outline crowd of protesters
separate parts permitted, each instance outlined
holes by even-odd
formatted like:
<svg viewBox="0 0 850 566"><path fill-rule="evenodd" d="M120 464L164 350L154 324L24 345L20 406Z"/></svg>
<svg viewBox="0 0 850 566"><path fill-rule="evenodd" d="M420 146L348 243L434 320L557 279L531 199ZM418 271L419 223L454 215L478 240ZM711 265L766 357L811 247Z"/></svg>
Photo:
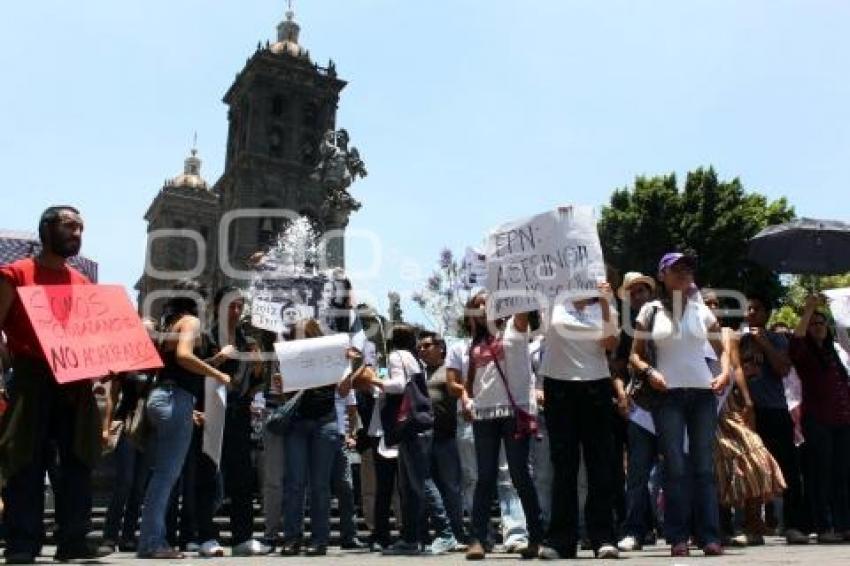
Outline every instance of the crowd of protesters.
<svg viewBox="0 0 850 566"><path fill-rule="evenodd" d="M6 405L0 425L0 464L6 563L34 563L44 544L45 477L55 493L57 560L96 559L120 550L151 559L179 559L192 552L210 558L226 555L214 517L228 500L231 555L323 556L329 551L332 501L337 500L341 549L395 555L465 553L468 560L482 560L497 547L526 559L574 559L582 547L610 560L665 539L673 557L686 557L697 547L706 556L721 556L727 546L764 545L764 535L781 534L789 544L850 542L850 343L846 329L835 326L821 297L808 296L797 328L768 327L773 303L755 292L736 318L712 290L696 288L697 258L680 252L663 255L656 274L627 273L617 291L603 281L593 296L562 300L550 309L489 321L487 291L474 293L465 308L463 339L447 344L444 337L403 324L393 325L386 345L354 340L345 354L349 368L331 385L285 393L287 377L271 357L276 342L362 334L363 326L353 306L351 282L341 276L331 282L329 318L296 321L281 336L250 327L243 315L246 300L236 288L220 288L206 307L195 299L208 293L193 281L179 281L159 320L144 320L165 366L156 372L103 376L109 391L104 408L97 405L94 382L56 383L15 289L33 285L88 285L89 281L65 262L80 251L84 223L77 209L65 206L47 209L39 222L40 254L0 267L0 322ZM91 540L92 473L106 445L113 450L116 474L101 541ZM210 382L227 388L223 424L211 449L212 407L204 407ZM265 415L259 475L252 463L252 418ZM254 506L259 493L264 527L255 539ZM357 538L358 508L371 532L367 541ZM352 455L358 456L360 485L354 486ZM493 503L498 501L500 532L492 527ZM394 539L391 516L399 527Z"/></svg>

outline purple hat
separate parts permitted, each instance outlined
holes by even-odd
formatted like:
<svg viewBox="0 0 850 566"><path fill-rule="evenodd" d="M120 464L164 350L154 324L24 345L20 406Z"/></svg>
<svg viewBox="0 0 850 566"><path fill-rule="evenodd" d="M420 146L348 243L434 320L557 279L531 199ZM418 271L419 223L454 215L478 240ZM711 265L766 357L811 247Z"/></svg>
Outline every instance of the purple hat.
<svg viewBox="0 0 850 566"><path fill-rule="evenodd" d="M676 252L665 254L660 260L658 269L659 275L663 272L677 264L682 263L687 265L694 269L697 267L697 258L694 256Z"/></svg>

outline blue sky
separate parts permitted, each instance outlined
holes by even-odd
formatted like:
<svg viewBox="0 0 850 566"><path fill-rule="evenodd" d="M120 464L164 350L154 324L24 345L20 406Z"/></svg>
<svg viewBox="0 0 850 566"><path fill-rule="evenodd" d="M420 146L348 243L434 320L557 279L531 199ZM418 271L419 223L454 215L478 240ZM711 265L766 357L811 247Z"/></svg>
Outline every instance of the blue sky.
<svg viewBox="0 0 850 566"><path fill-rule="evenodd" d="M850 3L840 1L732 0L691 1L453 0L297 0L295 6L304 44L320 64L333 57L340 75L351 83L342 94L338 123L349 130L371 173L353 189L365 207L351 218L350 228L376 231L384 245L379 276L357 282L384 303L388 288L409 292L424 279L444 244L460 252L497 223L568 203L601 205L615 188L630 184L637 174L679 173L711 163L723 178L740 177L747 188L790 200L799 214L850 220L846 167L850 151L850 35L846 34ZM285 0L43 0L6 3L0 23L0 162L5 206L0 207L0 228L32 229L42 208L62 201L80 206L88 223L83 252L100 261L102 281L133 285L143 266L145 238L144 212L166 178L177 175L197 130L204 176L212 184L222 171L226 134L226 109L220 99L259 41L271 40L285 9ZM372 260L364 241L351 241L347 261L355 271ZM413 303L404 303L410 318L420 318Z"/></svg>

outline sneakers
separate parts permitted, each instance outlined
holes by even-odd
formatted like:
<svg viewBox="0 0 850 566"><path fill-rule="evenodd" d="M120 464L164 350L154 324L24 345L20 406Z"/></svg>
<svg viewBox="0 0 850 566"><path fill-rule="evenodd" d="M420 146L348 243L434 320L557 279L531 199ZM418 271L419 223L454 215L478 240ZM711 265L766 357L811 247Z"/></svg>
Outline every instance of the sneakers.
<svg viewBox="0 0 850 566"><path fill-rule="evenodd" d="M179 560L185 558L184 554L178 549L169 547L165 547L158 550L150 552L137 552L137 557L143 559Z"/></svg>
<svg viewBox="0 0 850 566"><path fill-rule="evenodd" d="M817 540L818 544L839 544L844 542L844 536L833 532L825 532L817 535Z"/></svg>
<svg viewBox="0 0 850 566"><path fill-rule="evenodd" d="M403 540L399 540L390 546L383 549L382 554L390 556L416 556L422 553L419 543L409 543Z"/></svg>
<svg viewBox="0 0 850 566"><path fill-rule="evenodd" d="M225 556L225 549L214 538L201 544L198 552L201 556L206 558L221 557Z"/></svg>
<svg viewBox="0 0 850 566"><path fill-rule="evenodd" d="M480 542L475 541L470 544L465 556L467 560L473 560L475 561L484 560L486 554L484 548Z"/></svg>
<svg viewBox="0 0 850 566"><path fill-rule="evenodd" d="M747 546L762 546L765 544L765 540L763 536L764 535L756 534L754 535L746 535L746 540Z"/></svg>
<svg viewBox="0 0 850 566"><path fill-rule="evenodd" d="M602 544L599 548L595 553L596 558L601 559L619 559L619 551L617 547L611 544Z"/></svg>
<svg viewBox="0 0 850 566"><path fill-rule="evenodd" d="M641 551L643 547L642 543L638 541L636 537L632 536L627 536L618 542L617 547L620 551L624 552L628 552Z"/></svg>
<svg viewBox="0 0 850 566"><path fill-rule="evenodd" d="M319 544L315 545L311 544L307 546L305 552L305 556L310 557L327 556L327 545L323 544Z"/></svg>
<svg viewBox="0 0 850 566"><path fill-rule="evenodd" d="M232 548L232 556L256 556L269 554L272 551L270 547L254 539L250 539Z"/></svg>
<svg viewBox="0 0 850 566"><path fill-rule="evenodd" d="M341 542L340 547L343 550L365 550L369 548L369 544L360 541L357 537L352 538L352 539Z"/></svg>
<svg viewBox="0 0 850 566"><path fill-rule="evenodd" d="M196 542L189 542L185 544L185 551L195 553L200 552L201 548L200 544Z"/></svg>
<svg viewBox="0 0 850 566"><path fill-rule="evenodd" d="M718 543L709 543L703 547L703 552L706 557L718 557L724 555L723 547Z"/></svg>
<svg viewBox="0 0 850 566"><path fill-rule="evenodd" d="M285 541L282 545L280 552L281 556L296 556L300 554L302 543L300 539Z"/></svg>
<svg viewBox="0 0 850 566"><path fill-rule="evenodd" d="M437 538L433 541L428 549L428 553L432 555L442 555L453 551L458 544L458 542L454 536L444 537Z"/></svg>
<svg viewBox="0 0 850 566"><path fill-rule="evenodd" d="M108 556L114 552L113 548L85 541L81 543L66 546L58 547L54 556L54 559L59 562L65 562L73 560L96 560Z"/></svg>
<svg viewBox="0 0 850 566"><path fill-rule="evenodd" d="M521 558L525 560L533 559L538 557L540 552L540 545L533 543L527 545L518 549L518 552Z"/></svg>
<svg viewBox="0 0 850 566"><path fill-rule="evenodd" d="M671 547L671 557L687 557L690 555L689 548L687 543L677 543Z"/></svg>
<svg viewBox="0 0 850 566"><path fill-rule="evenodd" d="M575 559L577 555L577 549L562 549L545 545L540 547L538 554L538 557L543 560Z"/></svg>
<svg viewBox="0 0 850 566"><path fill-rule="evenodd" d="M36 560L36 556L28 552L7 552L5 558L5 564L35 564Z"/></svg>
<svg viewBox="0 0 850 566"><path fill-rule="evenodd" d="M798 529L787 529L784 534L785 535L786 543L790 545L805 545L809 543L809 537Z"/></svg>

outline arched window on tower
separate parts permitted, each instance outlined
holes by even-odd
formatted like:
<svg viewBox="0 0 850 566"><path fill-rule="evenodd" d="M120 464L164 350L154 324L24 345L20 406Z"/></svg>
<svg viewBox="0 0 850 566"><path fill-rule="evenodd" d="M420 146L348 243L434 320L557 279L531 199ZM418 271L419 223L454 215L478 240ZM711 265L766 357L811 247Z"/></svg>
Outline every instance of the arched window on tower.
<svg viewBox="0 0 850 566"><path fill-rule="evenodd" d="M277 127L272 127L269 134L269 153L270 157L282 157L283 153L283 132L281 128Z"/></svg>
<svg viewBox="0 0 850 566"><path fill-rule="evenodd" d="M279 95L273 95L272 101L271 114L276 117L280 117L283 115L286 104L283 96Z"/></svg>

